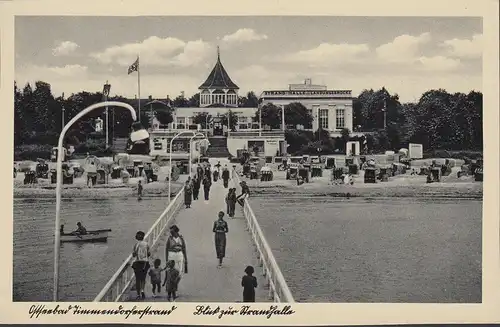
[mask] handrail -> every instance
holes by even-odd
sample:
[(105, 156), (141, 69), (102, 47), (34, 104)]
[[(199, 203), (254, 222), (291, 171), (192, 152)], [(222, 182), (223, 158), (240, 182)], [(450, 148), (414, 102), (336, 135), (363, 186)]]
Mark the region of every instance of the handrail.
[[(248, 199), (245, 199), (244, 204), (243, 211), (247, 224), (247, 226), (252, 235), (252, 239), (258, 251), (260, 264), (262, 265), (263, 273), (266, 277), (269, 284), (269, 294), (275, 302), (279, 302), (294, 303), (295, 301), (283, 275), (275, 259), (270, 246), (269, 245), (249, 203)], [(236, 180), (237, 188), (239, 186), (240, 179), (236, 170), (233, 170), (233, 184)]]
[[(130, 254), (107, 283), (101, 291), (92, 302), (119, 302), (124, 294), (129, 288), (134, 276), (133, 272), (128, 269), (132, 260), (132, 254)], [(146, 234), (144, 239), (149, 245), (152, 250), (155, 247), (157, 242), (163, 234), (170, 221), (175, 215), (183, 203), (183, 199), (184, 187), (182, 187), (175, 197), (163, 212)]]

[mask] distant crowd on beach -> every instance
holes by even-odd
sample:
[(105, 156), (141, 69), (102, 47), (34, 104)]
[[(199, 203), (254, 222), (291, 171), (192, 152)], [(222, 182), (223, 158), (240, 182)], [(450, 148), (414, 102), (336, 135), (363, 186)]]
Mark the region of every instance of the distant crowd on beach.
[[(184, 274), (188, 274), (188, 258), (186, 248), (186, 241), (180, 232), (180, 228), (174, 224), (170, 229), (170, 234), (165, 245), (165, 266), (162, 267), (161, 259), (154, 259), (152, 268), (150, 262), (151, 254), (149, 246), (145, 239), (145, 232), (139, 231), (136, 235), (136, 242), (132, 252), (134, 259), (132, 267), (135, 272), (137, 300), (146, 300), (145, 288), (148, 275), (152, 288), (152, 297), (160, 296), (163, 287), (167, 297), (167, 301), (175, 301), (178, 296), (178, 288)], [(225, 195), (226, 212), (220, 211), (217, 218), (213, 223), (212, 230), (214, 234), (214, 243), (218, 269), (222, 269), (226, 251), (226, 236), (229, 232), (228, 223), (224, 218), (225, 214), (234, 219), (237, 202), (243, 207), (245, 199), (251, 194), (245, 181), (240, 182), (241, 194), (237, 195), (237, 189), (228, 187), (233, 173), (225, 164), (223, 168), (219, 161), (213, 169), (209, 163), (198, 164), (193, 167), (193, 177), (189, 177), (184, 186), (184, 204), (186, 209), (191, 208), (192, 202), (198, 200), (202, 186), (205, 204), (209, 201), (212, 184), (222, 180), (224, 188), (228, 190), (226, 197)], [(243, 302), (255, 302), (255, 290), (258, 286), (253, 266), (247, 266), (244, 270), (245, 275), (241, 278), (241, 286), (243, 290)]]

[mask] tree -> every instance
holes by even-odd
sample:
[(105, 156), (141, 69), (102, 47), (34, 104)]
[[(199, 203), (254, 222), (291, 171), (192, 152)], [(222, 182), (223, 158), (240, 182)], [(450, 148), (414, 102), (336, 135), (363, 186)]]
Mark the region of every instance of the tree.
[(347, 128), (343, 128), (340, 133), (341, 135), (341, 144), (338, 148), (344, 151), (346, 150), (346, 145), (347, 143), (350, 139), (350, 130)]
[(313, 117), (312, 116), (305, 106), (298, 102), (294, 102), (289, 104), (285, 106), (285, 121), (286, 125), (292, 125), (294, 129), (297, 125), (301, 125), (307, 128), (311, 128), (312, 126)]
[(207, 123), (211, 122), (210, 121), (210, 118), (207, 112), (202, 112), (193, 117), (193, 123), (196, 124), (200, 124), (202, 127), (202, 129), (208, 129), (208, 127)]
[(169, 124), (173, 122), (173, 118), (172, 115), (171, 110), (160, 108), (162, 109), (158, 109), (155, 111), (155, 115), (156, 119), (161, 123), (159, 124), (165, 125)]
[(178, 108), (181, 107), (189, 107), (189, 101), (182, 95), (178, 95), (173, 101), (173, 105)]
[(228, 128), (232, 131), (235, 131), (236, 126), (238, 123), (238, 118), (237, 114), (236, 114), (230, 110), (228, 110), (228, 113), (222, 114), (222, 124), (229, 127)]
[(22, 92), (18, 89), (16, 81), (14, 82), (14, 142), (16, 145), (21, 143), (24, 138), (25, 138), (26, 134), (26, 125), (27, 121), (24, 118), (22, 107)]
[(290, 153), (295, 153), (300, 150), (306, 145), (313, 141), (313, 133), (308, 131), (297, 130), (293, 129), (294, 130), (286, 130), (285, 133), (285, 139), (287, 143), (289, 146), (287, 150)]
[(200, 105), (200, 93), (195, 93), (191, 98), (189, 98), (187, 107), (199, 107)]
[(261, 126), (268, 125), (272, 129), (276, 129), (280, 127), (281, 123), (281, 119), (280, 110), (282, 110), (270, 102), (258, 109), (255, 115), (255, 119), (258, 123), (260, 117), (262, 119)]
[(239, 106), (242, 107), (249, 107), (254, 108), (258, 107), (259, 103), (259, 99), (255, 94), (253, 91), (251, 91), (247, 93), (246, 97), (240, 97), (239, 100)]

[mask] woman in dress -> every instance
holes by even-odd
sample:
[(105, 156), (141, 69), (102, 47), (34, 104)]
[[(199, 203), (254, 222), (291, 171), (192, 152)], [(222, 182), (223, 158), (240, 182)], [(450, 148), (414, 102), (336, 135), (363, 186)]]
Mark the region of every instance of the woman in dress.
[(186, 243), (183, 237), (179, 232), (179, 228), (175, 225), (170, 226), (170, 235), (166, 243), (166, 262), (172, 259), (175, 263), (175, 268), (179, 271), (180, 275), (188, 272), (188, 264), (186, 250)]
[(228, 226), (227, 222), (223, 219), (224, 215), (224, 211), (220, 211), (218, 215), (218, 220), (215, 221), (213, 225), (213, 231), (215, 235), (215, 244), (216, 254), (219, 262), (218, 269), (222, 267), (223, 258), (225, 257), (226, 243), (226, 235), (228, 232)]
[(184, 203), (186, 208), (190, 208), (190, 207), (192, 200), (193, 189), (192, 188), (191, 182), (192, 181), (188, 180), (185, 182), (184, 195)]
[(236, 189), (237, 188), (231, 188), (228, 194), (228, 198), (227, 200), (228, 206), (228, 210), (229, 210), (228, 214), (230, 218), (233, 218), (235, 214), (235, 208), (237, 200)]

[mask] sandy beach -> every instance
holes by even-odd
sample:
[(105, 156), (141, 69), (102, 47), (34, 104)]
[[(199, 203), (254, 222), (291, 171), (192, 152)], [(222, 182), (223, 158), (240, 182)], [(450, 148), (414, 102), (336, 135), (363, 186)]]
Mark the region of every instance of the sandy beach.
[(312, 178), (310, 183), (305, 183), (299, 186), (295, 180), (286, 180), (284, 171), (274, 171), (274, 176), (273, 181), (262, 182), (259, 180), (253, 180), (245, 179), (251, 190), (253, 196), (260, 196), (278, 194), (304, 196), (361, 197), (438, 197), (461, 198), (482, 198), (483, 194), (483, 182), (475, 182), (472, 176), (459, 178), (457, 176), (457, 172), (461, 169), (458, 167), (453, 167), (451, 175), (442, 177), (441, 183), (426, 183), (426, 176), (414, 175), (407, 174), (390, 177), (388, 182), (378, 182), (374, 184), (366, 184), (363, 179), (364, 177), (362, 170), (360, 174), (353, 177), (354, 185), (333, 185), (330, 181), (330, 177), (331, 171), (323, 170), (323, 176)]
[[(284, 171), (277, 171), (276, 167), (273, 167), (274, 179), (270, 181), (251, 180), (244, 177), (240, 179), (246, 180), (254, 196), (278, 194), (302, 196), (363, 197), (436, 197), (459, 198), (483, 198), (483, 183), (474, 181), (472, 176), (458, 178), (457, 174), (463, 161), (459, 161), (449, 176), (443, 176), (440, 183), (426, 183), (426, 176), (406, 174), (390, 177), (389, 181), (372, 184), (364, 183), (364, 172), (360, 171), (359, 175), (353, 176), (354, 185), (335, 185), (330, 182), (331, 170), (323, 170), (323, 177), (315, 177), (308, 183), (298, 186), (295, 180), (286, 180)], [(131, 178), (127, 184), (123, 183), (121, 179), (111, 180), (105, 185), (97, 185), (92, 188), (87, 187), (85, 177), (76, 178), (73, 185), (64, 185), (63, 197), (72, 198), (82, 197), (87, 198), (129, 197), (136, 196), (136, 188), (139, 178)], [(50, 184), (48, 179), (40, 179), (37, 185), (23, 185), (24, 173), (20, 172), (14, 180), (14, 198), (20, 198), (41, 197), (46, 198), (55, 196), (55, 184)], [(164, 180), (147, 184), (143, 183), (144, 197), (167, 196), (168, 190), (168, 184)], [(188, 175), (181, 175), (177, 181), (172, 183), (172, 193), (175, 194), (182, 186)], [(412, 162), (412, 168), (418, 170), (421, 165), (431, 163), (433, 159), (426, 159)], [(237, 164), (236, 171), (241, 172), (241, 166)], [(30, 163), (24, 163), (25, 167)]]

